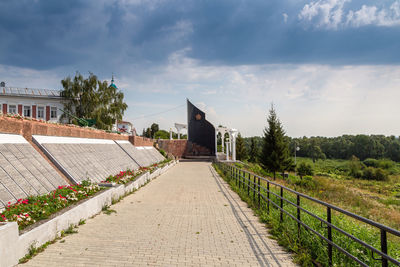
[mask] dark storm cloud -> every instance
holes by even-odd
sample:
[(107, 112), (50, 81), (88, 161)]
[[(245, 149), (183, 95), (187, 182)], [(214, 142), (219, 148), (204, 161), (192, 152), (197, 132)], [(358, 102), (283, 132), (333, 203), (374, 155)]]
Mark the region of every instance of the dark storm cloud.
[[(313, 27), (313, 20), (308, 24), (300, 20), (298, 14), (309, 1), (235, 1), (231, 0), (209, 1), (92, 1), (85, 0), (61, 1), (20, 1), (2, 0), (0, 4), (0, 64), (41, 69), (49, 69), (61, 66), (86, 66), (90, 69), (96, 68), (100, 71), (110, 65), (114, 69), (130, 64), (159, 64), (166, 60), (171, 53), (188, 48), (187, 55), (198, 60), (204, 64), (227, 64), (304, 63), (337, 64), (398, 64), (400, 60), (400, 26), (383, 27), (372, 24), (361, 27), (340, 27), (334, 30), (321, 27)], [(361, 8), (360, 1), (347, 1), (349, 8)], [(288, 17), (285, 23), (284, 12)]]

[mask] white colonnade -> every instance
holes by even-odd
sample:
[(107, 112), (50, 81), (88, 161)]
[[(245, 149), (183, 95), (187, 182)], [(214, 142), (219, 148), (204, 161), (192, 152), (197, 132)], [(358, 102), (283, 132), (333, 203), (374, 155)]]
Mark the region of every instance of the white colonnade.
[[(230, 129), (226, 127), (218, 127), (217, 129), (216, 127), (215, 138), (215, 153), (217, 156), (217, 147), (218, 133), (222, 134), (221, 135), (222, 153), (224, 152), (224, 146), (225, 144), (226, 152), (226, 160), (230, 160), (230, 155), (232, 160), (232, 161), (236, 161), (236, 139), (238, 132), (238, 130), (234, 129)], [(225, 134), (228, 133), (228, 141), (225, 142)]]

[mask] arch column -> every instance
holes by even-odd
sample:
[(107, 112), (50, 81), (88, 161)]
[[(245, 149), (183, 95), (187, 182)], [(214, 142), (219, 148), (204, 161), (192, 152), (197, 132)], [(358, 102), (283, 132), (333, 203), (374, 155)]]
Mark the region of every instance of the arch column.
[(217, 156), (218, 149), (217, 145), (218, 135), (218, 130), (216, 130), (215, 133), (215, 156)]
[(230, 135), (232, 138), (232, 142), (231, 146), (232, 152), (232, 161), (236, 161), (236, 137), (238, 133), (239, 132), (235, 129), (230, 129), (232, 130), (229, 130)]
[(183, 124), (175, 123), (175, 126), (177, 130), (178, 136), (178, 141), (180, 138), (181, 130), (183, 129), (187, 129), (187, 125), (185, 124)]
[(226, 145), (226, 161), (229, 161), (229, 143), (227, 140)]

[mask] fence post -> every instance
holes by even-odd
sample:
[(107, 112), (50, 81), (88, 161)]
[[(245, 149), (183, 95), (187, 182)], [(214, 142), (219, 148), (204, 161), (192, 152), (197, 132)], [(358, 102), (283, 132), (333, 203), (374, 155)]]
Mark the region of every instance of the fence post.
[(238, 177), (238, 171), (236, 168), (235, 173), (235, 178), (236, 186), (239, 186)]
[(297, 218), (299, 222), (298, 223), (298, 237), (300, 241), (300, 235), (301, 227), (300, 220), (301, 222), (300, 209), (300, 196), (301, 195), (297, 194)]
[(260, 208), (260, 177), (256, 177), (258, 178), (258, 191), (257, 189), (258, 193), (258, 205)]
[[(250, 194), (250, 173), (248, 173), (247, 184), (247, 193), (249, 197)], [(245, 176), (246, 178), (246, 173)]]
[(256, 187), (255, 183), (256, 184), (255, 182), (256, 178), (254, 174), (253, 175), (253, 182), (252, 186), (253, 190), (253, 204), (255, 202), (255, 198), (256, 192), (255, 187)]
[[(381, 249), (382, 253), (387, 254), (387, 235), (385, 230), (381, 229)], [(387, 259), (382, 257), (382, 267), (387, 267), (388, 265), (388, 261)]]
[(283, 189), (284, 188), (280, 187), (280, 198), (281, 196), (280, 201), (280, 208), (281, 206), (280, 215), (280, 220), (282, 223), (283, 219), (283, 210), (282, 212), (283, 206)]
[(242, 189), (244, 189), (244, 184), (243, 175), (243, 171), (240, 171), (239, 173), (239, 177), (240, 181), (239, 179), (241, 186), (242, 184)]
[(239, 190), (241, 187), (241, 170), (238, 170), (238, 176)]
[(267, 203), (267, 208), (269, 214), (270, 208), (270, 189), (269, 182), (267, 182), (267, 198), (268, 202)]
[[(329, 262), (329, 266), (332, 266), (332, 256), (333, 258), (332, 251), (332, 245), (328, 243), (328, 252)], [(328, 240), (331, 241), (332, 241), (332, 229), (330, 225), (327, 226), (328, 234)], [(331, 223), (331, 208), (329, 207), (327, 207), (327, 222), (330, 223)]]

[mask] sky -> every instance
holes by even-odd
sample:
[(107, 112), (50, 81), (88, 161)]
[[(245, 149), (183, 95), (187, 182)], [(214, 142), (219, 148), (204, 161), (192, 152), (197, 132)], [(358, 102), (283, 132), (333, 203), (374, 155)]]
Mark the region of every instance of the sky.
[(261, 136), (267, 123), (267, 116), (272, 102), (287, 134), (292, 137), (311, 136), (338, 136), (344, 134), (371, 134), (400, 135), (400, 0), (251, 0), (183, 0), (179, 1), (159, 0), (73, 0), (65, 1), (43, 0), (0, 0), (0, 80), (13, 87), (62, 89), (61, 80), (78, 72), (86, 76), (91, 72), (101, 79), (110, 81), (113, 72), (116, 84), (124, 93), (128, 107), (123, 118), (132, 122), (139, 133), (155, 121), (163, 129), (169, 130), (176, 123), (186, 123), (186, 97), (206, 113), (206, 118), (216, 126), (221, 125), (238, 129), (243, 136)]

